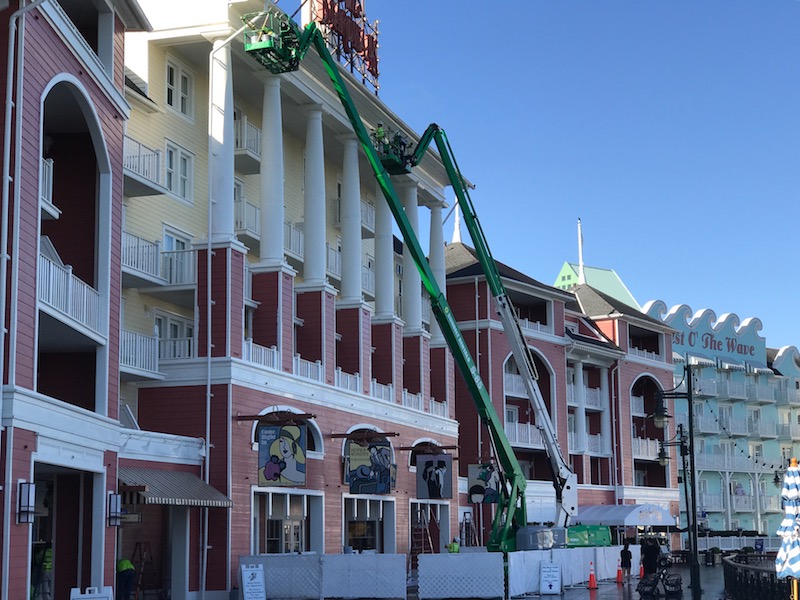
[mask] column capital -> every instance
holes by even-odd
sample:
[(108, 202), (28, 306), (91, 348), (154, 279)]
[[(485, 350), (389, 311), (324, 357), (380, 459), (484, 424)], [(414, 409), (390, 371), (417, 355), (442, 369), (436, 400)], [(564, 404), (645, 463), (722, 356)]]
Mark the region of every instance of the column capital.
[(318, 114), (321, 116), (323, 105), (320, 103), (309, 103), (301, 105), (301, 107), (307, 116), (310, 116)]

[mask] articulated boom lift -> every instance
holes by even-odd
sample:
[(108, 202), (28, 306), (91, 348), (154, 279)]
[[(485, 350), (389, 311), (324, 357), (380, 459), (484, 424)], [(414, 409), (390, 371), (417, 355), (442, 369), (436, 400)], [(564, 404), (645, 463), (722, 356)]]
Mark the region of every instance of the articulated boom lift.
[[(278, 74), (296, 70), (311, 45), (315, 47), (337, 92), (410, 253), (421, 275), (422, 282), (430, 297), (432, 310), (472, 396), (482, 422), (486, 425), (501, 471), (500, 497), (487, 546), (490, 550), (506, 552), (516, 550), (516, 530), (527, 525), (525, 499), (526, 480), (466, 344), (390, 179), (390, 175), (406, 173), (422, 159), (432, 140), (440, 153), (496, 302), (497, 308), (512, 347), (515, 359), (525, 381), (538, 426), (542, 428), (545, 444), (553, 469), (558, 511), (556, 525), (566, 527), (577, 506), (577, 489), (574, 475), (564, 460), (537, 383), (534, 364), (476, 216), (463, 179), (453, 158), (444, 131), (434, 124), (426, 130), (413, 154), (405, 152), (405, 139), (396, 137), (391, 141), (373, 140), (364, 126), (340, 74), (338, 64), (329, 52), (322, 34), (315, 23), (311, 23), (302, 30), (282, 12), (273, 8), (264, 13), (245, 16), (244, 49), (272, 73)], [(380, 147), (380, 152), (373, 146), (373, 141)], [(399, 149), (397, 140), (403, 141)]]

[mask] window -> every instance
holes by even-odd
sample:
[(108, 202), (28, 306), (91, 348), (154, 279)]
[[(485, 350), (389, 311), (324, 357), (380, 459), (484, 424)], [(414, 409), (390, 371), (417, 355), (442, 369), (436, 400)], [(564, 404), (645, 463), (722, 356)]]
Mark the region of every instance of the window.
[(193, 354), (194, 337), (193, 323), (187, 319), (182, 318), (172, 315), (160, 314), (155, 317), (155, 332), (158, 339), (159, 349), (159, 358), (166, 359), (191, 358)]
[(506, 424), (516, 423), (520, 422), (519, 421), (519, 409), (517, 406), (513, 406), (507, 405), (506, 408)]
[(169, 191), (181, 198), (190, 201), (192, 200), (193, 176), (193, 157), (188, 151), (175, 145), (168, 143), (166, 147), (166, 186)]
[(193, 254), (190, 249), (190, 239), (173, 231), (164, 231), (163, 249), (161, 254), (162, 260), (162, 270), (161, 275), (170, 284), (184, 284), (194, 281), (194, 265)]
[(193, 113), (193, 75), (184, 67), (175, 61), (171, 60), (167, 62), (166, 87), (166, 102), (171, 108), (188, 117), (192, 117)]

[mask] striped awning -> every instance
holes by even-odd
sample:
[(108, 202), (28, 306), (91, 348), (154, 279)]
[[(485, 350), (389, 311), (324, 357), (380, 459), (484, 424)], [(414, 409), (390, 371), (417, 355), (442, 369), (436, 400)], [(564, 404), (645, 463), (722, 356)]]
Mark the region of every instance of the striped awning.
[(717, 369), (722, 370), (728, 370), (745, 371), (746, 367), (743, 363), (731, 358), (723, 357), (717, 359), (718, 363)]
[(119, 490), (123, 495), (124, 503), (131, 504), (166, 505), (201, 507), (230, 507), (233, 503), (229, 498), (193, 474), (188, 472), (147, 468), (120, 466), (118, 470)]

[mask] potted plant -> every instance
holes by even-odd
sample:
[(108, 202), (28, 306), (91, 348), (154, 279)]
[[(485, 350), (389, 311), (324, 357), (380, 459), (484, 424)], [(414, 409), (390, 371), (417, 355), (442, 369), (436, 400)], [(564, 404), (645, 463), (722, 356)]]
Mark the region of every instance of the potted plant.
[(721, 563), (721, 558), (722, 554), (720, 548), (716, 546), (709, 548), (706, 552), (706, 557), (705, 564), (708, 566), (712, 566)]

